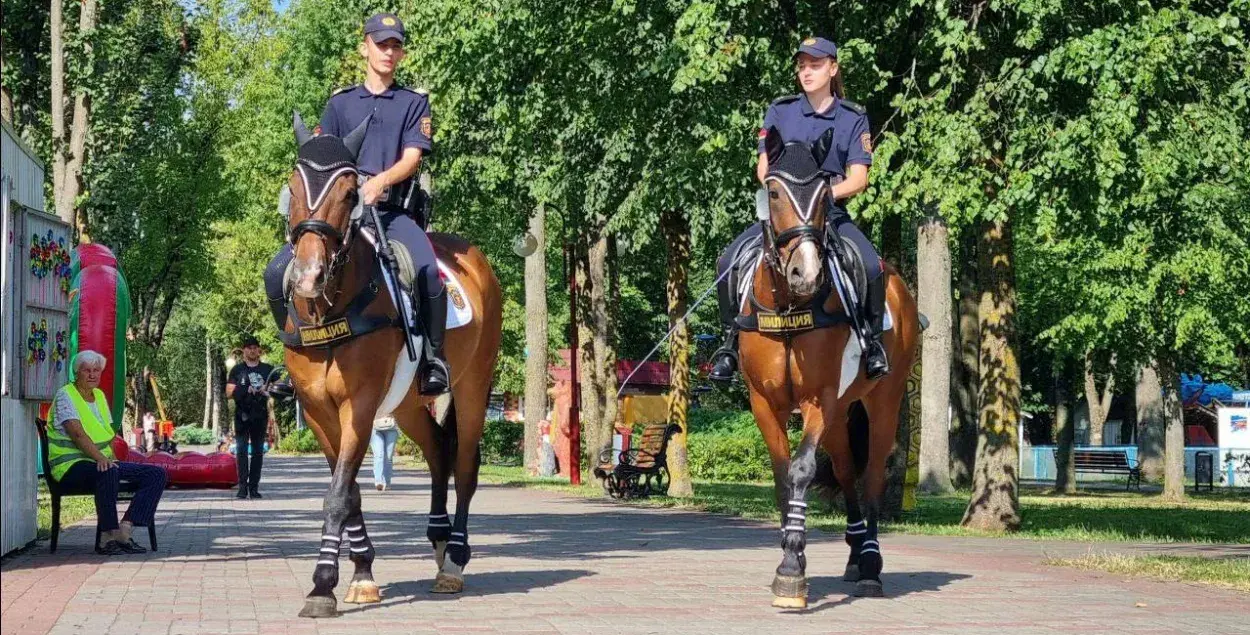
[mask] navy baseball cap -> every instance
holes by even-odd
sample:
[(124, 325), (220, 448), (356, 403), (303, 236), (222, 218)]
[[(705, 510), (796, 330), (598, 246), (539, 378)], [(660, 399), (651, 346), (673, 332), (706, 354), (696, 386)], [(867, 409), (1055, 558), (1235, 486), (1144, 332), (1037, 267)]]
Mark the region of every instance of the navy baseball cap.
[(836, 59), (837, 55), (837, 47), (833, 42), (824, 38), (816, 37), (809, 37), (801, 42), (795, 57), (801, 53), (805, 53), (817, 58), (827, 57)]
[(255, 346), (259, 346), (259, 342), (257, 338), (251, 335), (244, 335), (242, 342), (242, 347)]
[(365, 22), (363, 30), (365, 35), (369, 37), (376, 43), (391, 39), (396, 39), (401, 43), (405, 43), (405, 30), (402, 22), (396, 15), (389, 13), (380, 13), (372, 16)]

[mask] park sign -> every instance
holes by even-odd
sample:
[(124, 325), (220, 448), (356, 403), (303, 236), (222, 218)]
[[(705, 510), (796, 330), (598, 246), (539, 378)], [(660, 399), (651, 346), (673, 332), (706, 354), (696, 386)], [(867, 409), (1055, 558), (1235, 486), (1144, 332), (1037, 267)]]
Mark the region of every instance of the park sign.
[(1250, 390), (1244, 390), (1242, 391), (1236, 391), (1232, 393), (1231, 402), (1250, 403)]
[(1218, 409), (1219, 435), (1219, 466), (1223, 483), (1229, 487), (1250, 487), (1250, 408), (1223, 407)]

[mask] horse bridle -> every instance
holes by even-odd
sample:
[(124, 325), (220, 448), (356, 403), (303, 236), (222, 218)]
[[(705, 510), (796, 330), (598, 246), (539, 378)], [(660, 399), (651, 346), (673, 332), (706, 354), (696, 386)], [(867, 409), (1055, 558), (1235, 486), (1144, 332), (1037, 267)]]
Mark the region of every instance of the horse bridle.
[[(355, 164), (344, 162), (323, 166), (302, 158), (296, 165), (296, 169), (302, 180), (309, 213), (307, 218), (296, 224), (289, 232), (288, 242), (294, 247), (305, 233), (312, 233), (321, 240), (326, 251), (331, 253), (325, 280), (330, 280), (348, 261), (353, 238), (355, 234), (356, 219), (360, 216), (360, 201), (358, 197), (353, 208), (346, 232), (341, 231), (331, 223), (316, 217), (329, 192), (336, 181), (343, 176), (348, 175), (359, 181), (360, 176)], [(308, 169), (320, 173), (331, 172), (315, 199), (309, 185)], [(329, 241), (337, 242), (338, 249), (331, 252)], [(359, 197), (354, 187), (353, 194)]]
[[(829, 187), (827, 177), (822, 171), (802, 180), (783, 170), (774, 170), (769, 172), (765, 179), (765, 185), (771, 182), (777, 183), (791, 202), (799, 217), (800, 223), (779, 233), (774, 231), (771, 215), (767, 221), (760, 220), (763, 226), (766, 259), (775, 272), (784, 275), (784, 267), (780, 257), (780, 250), (792, 241), (797, 239), (800, 245), (807, 241), (815, 243), (819, 258), (823, 261), (825, 254), (825, 224), (812, 224), (817, 204), (828, 195)], [(797, 186), (805, 189), (811, 187), (814, 181), (816, 188), (806, 206), (800, 204), (792, 186)], [(797, 244), (796, 249), (791, 251), (791, 259), (797, 249)]]

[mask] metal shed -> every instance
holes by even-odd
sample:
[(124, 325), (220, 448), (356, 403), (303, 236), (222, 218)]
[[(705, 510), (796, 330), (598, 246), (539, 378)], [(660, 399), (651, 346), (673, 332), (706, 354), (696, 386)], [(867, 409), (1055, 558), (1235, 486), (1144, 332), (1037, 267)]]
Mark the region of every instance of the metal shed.
[(4, 122), (0, 158), (0, 217), (3, 227), (0, 257), (0, 322), (2, 349), (0, 360), (0, 520), (0, 554), (26, 546), (36, 538), (37, 522), (37, 440), (33, 422), (47, 385), (64, 381), (64, 372), (56, 372), (55, 355), (52, 364), (41, 363), (37, 349), (32, 357), (30, 340), (25, 325), (33, 306), (40, 306), (55, 330), (60, 324), (62, 304), (58, 295), (44, 296), (37, 305), (27, 302), (26, 289), (36, 277), (26, 273), (37, 270), (48, 283), (40, 286), (60, 288), (59, 280), (45, 272), (36, 257), (33, 266), (29, 247), (34, 243), (30, 231), (51, 232), (66, 249), (71, 238), (67, 225), (44, 213), (44, 166), (8, 124)]

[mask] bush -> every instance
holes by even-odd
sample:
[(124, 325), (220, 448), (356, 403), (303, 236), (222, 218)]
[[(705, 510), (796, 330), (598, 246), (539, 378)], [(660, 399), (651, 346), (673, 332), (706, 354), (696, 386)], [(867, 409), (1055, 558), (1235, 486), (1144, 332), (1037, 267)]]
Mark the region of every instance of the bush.
[(512, 422), (501, 419), (488, 419), (485, 423), (481, 443), (481, 449), (484, 462), (502, 465), (521, 465), (523, 461), (524, 426), (523, 422)]
[(321, 453), (321, 447), (315, 435), (311, 429), (305, 428), (306, 429), (294, 431), (283, 436), (277, 448), (279, 452), (292, 454), (315, 453)]
[(174, 441), (180, 445), (209, 445), (215, 442), (211, 430), (198, 427), (184, 426), (174, 428)]
[[(688, 418), (689, 432), (687, 444), (690, 470), (693, 478), (726, 481), (768, 481), (772, 479), (771, 457), (750, 411), (721, 411), (703, 408), (691, 410)], [(789, 436), (791, 451), (797, 446), (801, 434), (800, 430), (790, 429)]]

